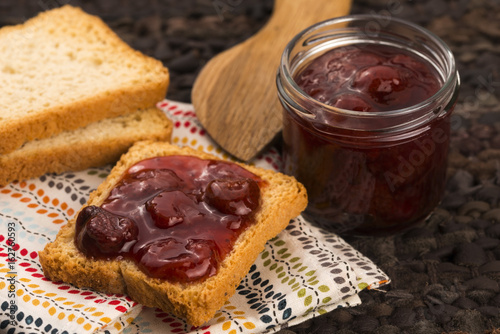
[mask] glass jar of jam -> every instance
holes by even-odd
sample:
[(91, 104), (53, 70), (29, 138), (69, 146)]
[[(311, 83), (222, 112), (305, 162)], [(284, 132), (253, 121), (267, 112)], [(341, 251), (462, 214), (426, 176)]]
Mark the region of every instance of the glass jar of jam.
[(341, 234), (386, 234), (400, 231), (423, 221), (441, 200), (445, 184), (450, 133), (450, 116), (454, 107), (460, 84), (452, 53), (442, 40), (423, 28), (398, 19), (368, 15), (353, 15), (321, 22), (301, 32), (288, 44), (283, 53), (277, 76), (278, 95), (283, 107), (283, 147), (286, 173), (295, 176), (308, 190), (309, 204), (303, 215), (320, 225)]

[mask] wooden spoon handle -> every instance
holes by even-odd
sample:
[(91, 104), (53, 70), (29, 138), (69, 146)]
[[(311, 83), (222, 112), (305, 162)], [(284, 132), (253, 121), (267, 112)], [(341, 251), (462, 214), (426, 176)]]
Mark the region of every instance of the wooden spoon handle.
[(276, 0), (274, 10), (268, 23), (254, 36), (215, 57), (203, 68), (194, 85), (192, 92), (192, 101), (199, 120), (215, 141), (234, 156), (243, 160), (249, 160), (267, 145), (281, 130), (282, 122), (281, 108), (277, 96), (275, 78), (281, 55), (287, 43), (300, 31), (317, 22), (347, 14), (350, 8), (351, 0)]
[[(280, 61), (280, 57), (287, 43), (298, 33), (311, 25), (330, 18), (338, 16), (339, 12), (348, 12), (350, 5), (350, 0), (275, 0), (273, 12), (267, 24), (256, 34), (239, 45), (234, 48), (239, 47), (240, 55), (259, 62), (259, 66), (263, 71), (267, 70), (276, 71)], [(243, 50), (247, 55), (243, 55)]]

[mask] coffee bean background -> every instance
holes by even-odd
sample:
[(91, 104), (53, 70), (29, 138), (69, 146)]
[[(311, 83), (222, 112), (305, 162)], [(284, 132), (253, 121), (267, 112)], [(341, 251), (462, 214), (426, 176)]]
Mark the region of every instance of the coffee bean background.
[[(441, 204), (422, 226), (396, 236), (372, 238), (346, 238), (352, 245), (370, 258), (392, 278), (392, 284), (379, 290), (361, 292), (362, 305), (347, 309), (339, 309), (296, 326), (280, 330), (280, 334), (367, 333), (426, 333), (500, 333), (500, 54), (500, 0), (354, 0), (352, 13), (378, 14), (406, 19), (426, 27), (445, 41), (455, 54), (462, 81), (462, 87), (453, 119), (447, 191)], [(0, 26), (20, 23), (41, 11), (68, 3), (103, 18), (120, 37), (133, 47), (160, 60), (171, 70), (171, 83), (166, 98), (189, 103), (192, 85), (199, 71), (207, 61), (218, 53), (253, 35), (267, 22), (274, 6), (272, 0), (139, 0), (1, 0), (0, 5)]]

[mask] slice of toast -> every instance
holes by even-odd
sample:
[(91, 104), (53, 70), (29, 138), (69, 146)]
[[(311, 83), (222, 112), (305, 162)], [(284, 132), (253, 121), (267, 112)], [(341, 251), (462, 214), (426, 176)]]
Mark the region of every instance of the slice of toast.
[[(234, 293), (237, 287), (263, 249), (267, 241), (275, 236), (286, 227), (290, 220), (299, 214), (307, 206), (307, 196), (305, 188), (292, 177), (276, 172), (252, 166), (239, 164), (268, 183), (261, 188), (260, 207), (255, 216), (255, 223), (250, 225), (238, 238), (232, 250), (221, 263), (216, 275), (199, 282), (188, 283), (176, 282), (150, 277), (140, 270), (135, 263), (129, 260), (100, 260), (86, 257), (76, 247), (74, 242), (76, 217), (61, 229), (55, 241), (47, 245), (39, 254), (44, 273), (51, 280), (71, 283), (79, 287), (89, 287), (102, 292), (127, 294), (136, 301), (147, 306), (160, 308), (185, 319), (194, 326), (199, 326), (211, 319), (216, 312)], [(124, 155), (113, 169), (107, 179), (91, 194), (86, 206), (91, 205), (101, 205), (129, 167), (142, 160), (158, 156), (185, 155), (195, 156), (204, 159), (220, 159), (206, 153), (188, 148), (182, 148), (166, 143), (145, 141), (136, 144)]]
[(99, 121), (73, 131), (66, 131), (50, 138), (31, 141), (27, 143), (19, 149), (7, 154), (0, 154), (0, 185), (5, 185), (13, 181), (37, 177), (47, 173), (60, 173), (66, 171), (76, 171), (108, 164), (116, 162), (135, 142), (145, 140), (154, 140), (169, 141), (173, 130), (173, 124), (162, 111), (154, 107)]
[(0, 154), (11, 152), (30, 140), (47, 138), (66, 130), (73, 130), (105, 118), (115, 117), (142, 108), (154, 107), (156, 103), (164, 99), (169, 81), (168, 71), (159, 61), (144, 55), (128, 46), (99, 18), (85, 13), (80, 9), (67, 5), (59, 8), (44, 12), (20, 25), (4, 27), (0, 29), (0, 84), (2, 91), (0, 98), (0, 133), (5, 140), (0, 141)]

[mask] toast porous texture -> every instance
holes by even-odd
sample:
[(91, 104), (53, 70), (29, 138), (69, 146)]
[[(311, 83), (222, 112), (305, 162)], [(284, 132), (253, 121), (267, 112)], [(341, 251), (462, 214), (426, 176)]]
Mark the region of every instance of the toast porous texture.
[(170, 141), (173, 128), (173, 123), (162, 111), (154, 107), (140, 110), (113, 118), (109, 118), (90, 124), (85, 127), (70, 131), (66, 131), (52, 137), (28, 142), (19, 149), (7, 154), (0, 154), (0, 185), (5, 185), (13, 181), (19, 181), (40, 176), (46, 173), (59, 173), (67, 171), (77, 171), (117, 162), (121, 156), (137, 141), (148, 140)]
[[(292, 177), (277, 172), (247, 165), (239, 164), (269, 183), (261, 189), (261, 197), (260, 208), (255, 217), (256, 222), (240, 235), (231, 251), (221, 264), (217, 274), (201, 282), (191, 283), (172, 283), (168, 281), (149, 277), (137, 268), (135, 263), (129, 260), (99, 260), (85, 257), (75, 246), (74, 241), (76, 215), (62, 228), (54, 242), (48, 244), (39, 254), (44, 273), (51, 280), (71, 283), (79, 287), (88, 287), (102, 292), (127, 294), (137, 302), (150, 307), (158, 307), (177, 316), (184, 318), (192, 325), (199, 326), (211, 319), (214, 315), (234, 293), (237, 287), (265, 246), (266, 242), (274, 237), (287, 226), (290, 220), (300, 214), (307, 206), (307, 196), (305, 188)], [(86, 205), (101, 205), (129, 167), (142, 160), (158, 156), (179, 155), (189, 155), (207, 159), (220, 159), (206, 153), (188, 148), (183, 148), (164, 142), (143, 141), (136, 144), (121, 158), (108, 177), (90, 196)]]
[(0, 97), (0, 132), (6, 140), (0, 141), (0, 154), (8, 153), (20, 147), (26, 142), (36, 139), (47, 138), (66, 130), (73, 130), (105, 118), (115, 117), (138, 109), (154, 107), (156, 103), (164, 99), (169, 82), (169, 73), (160, 61), (146, 56), (130, 47), (117, 36), (100, 18), (84, 13), (81, 9), (66, 5), (59, 8), (44, 12), (20, 25), (4, 27), (0, 29), (0, 85), (3, 91)]

